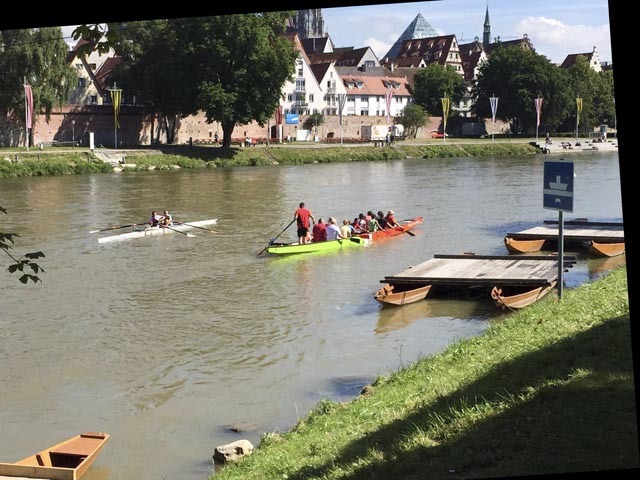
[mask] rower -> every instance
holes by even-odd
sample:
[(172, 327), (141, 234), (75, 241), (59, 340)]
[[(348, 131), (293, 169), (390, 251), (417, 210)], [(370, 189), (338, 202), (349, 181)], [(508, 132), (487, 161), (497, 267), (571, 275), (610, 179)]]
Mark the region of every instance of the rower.
[(163, 215), (160, 219), (159, 226), (164, 227), (171, 226), (173, 223), (171, 214), (167, 211), (169, 210), (164, 210)]

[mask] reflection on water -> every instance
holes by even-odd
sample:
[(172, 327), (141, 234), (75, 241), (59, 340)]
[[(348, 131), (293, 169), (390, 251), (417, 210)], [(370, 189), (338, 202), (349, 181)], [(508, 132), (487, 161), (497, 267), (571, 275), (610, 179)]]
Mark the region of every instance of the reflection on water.
[(417, 321), (428, 321), (432, 318), (473, 319), (489, 319), (498, 314), (494, 304), (487, 296), (487, 301), (461, 301), (457, 299), (428, 299), (401, 306), (389, 305), (381, 306), (375, 331), (377, 333), (386, 333), (405, 328)]

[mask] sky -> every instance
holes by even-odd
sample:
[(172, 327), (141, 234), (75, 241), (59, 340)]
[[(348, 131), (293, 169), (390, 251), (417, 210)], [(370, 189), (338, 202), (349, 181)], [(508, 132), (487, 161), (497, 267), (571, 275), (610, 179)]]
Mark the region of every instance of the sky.
[[(591, 52), (596, 46), (601, 61), (612, 62), (608, 0), (436, 0), (418, 2), (377, 4), (349, 7), (322, 8), (325, 29), (336, 47), (370, 47), (381, 60), (419, 12), (440, 35), (455, 34), (460, 43), (469, 43), (476, 37), (482, 40), (485, 15), (488, 5), (492, 39), (512, 40), (521, 38), (526, 34), (532, 43), (536, 52), (545, 56), (554, 63), (560, 63), (570, 54)], [(64, 36), (69, 36), (74, 27), (63, 27)], [(337, 2), (327, 1), (328, 6)]]
[(482, 40), (485, 15), (488, 5), (492, 39), (499, 36), (503, 40), (519, 39), (527, 35), (537, 53), (545, 56), (554, 63), (560, 63), (570, 54), (591, 52), (595, 46), (602, 61), (612, 62), (608, 0), (437, 0), (433, 1), (382, 4), (352, 7), (322, 8), (325, 30), (336, 47), (371, 47), (378, 58), (382, 58), (419, 13), (441, 35), (455, 34), (459, 43), (469, 43), (476, 37)]

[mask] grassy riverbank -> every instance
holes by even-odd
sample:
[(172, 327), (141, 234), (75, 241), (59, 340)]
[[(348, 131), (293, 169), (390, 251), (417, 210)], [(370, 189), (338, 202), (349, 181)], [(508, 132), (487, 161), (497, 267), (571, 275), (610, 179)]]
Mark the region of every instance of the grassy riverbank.
[(496, 321), (479, 337), (455, 343), (438, 355), (425, 359), (376, 380), (369, 390), (347, 404), (323, 401), (289, 432), (267, 434), (253, 454), (213, 475), (216, 480), (314, 479), (387, 480), (484, 478), (626, 469), (640, 467), (626, 270), (623, 266), (594, 283), (563, 291), (561, 302), (554, 296)]
[(142, 148), (116, 151), (104, 150), (93, 152), (83, 148), (60, 150), (59, 146), (41, 150), (0, 150), (0, 177), (31, 176), (112, 172), (114, 166), (103, 157), (109, 158), (116, 162), (124, 156), (127, 164), (124, 171), (170, 170), (177, 168), (207, 168), (245, 166), (294, 165), (313, 163), (330, 163), (360, 161), (384, 161), (408, 158), (431, 158), (440, 157), (521, 155), (539, 153), (537, 148), (525, 142), (487, 142), (481, 143), (462, 142), (446, 144), (433, 142), (420, 144), (400, 141), (391, 147), (374, 147), (369, 145), (283, 145), (225, 149), (211, 146), (166, 146), (158, 149)]

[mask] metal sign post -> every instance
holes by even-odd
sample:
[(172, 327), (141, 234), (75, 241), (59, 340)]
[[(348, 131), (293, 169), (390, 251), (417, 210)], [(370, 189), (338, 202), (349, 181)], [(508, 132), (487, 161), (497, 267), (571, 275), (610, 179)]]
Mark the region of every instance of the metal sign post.
[(561, 160), (562, 161), (545, 161), (544, 166), (543, 199), (543, 204), (544, 208), (559, 211), (558, 232), (558, 297), (562, 297), (563, 278), (564, 268), (563, 264), (564, 254), (564, 242), (563, 211), (573, 212), (574, 180), (574, 166), (573, 162)]

